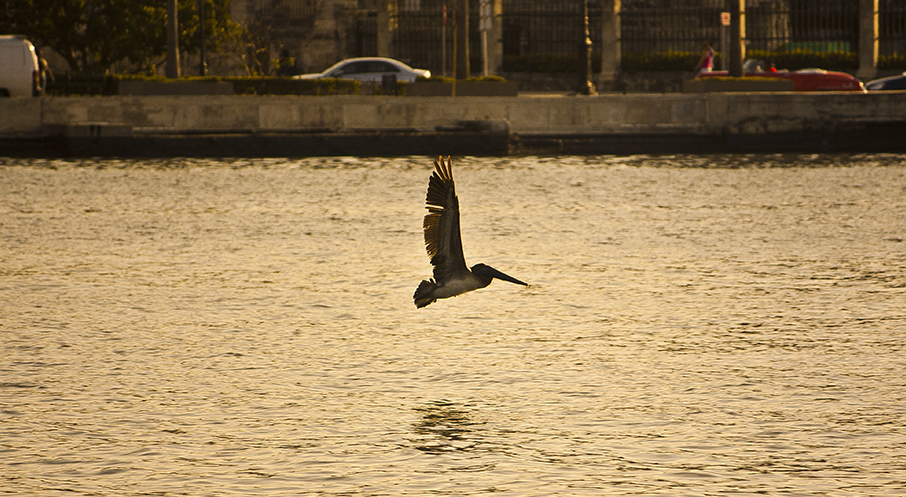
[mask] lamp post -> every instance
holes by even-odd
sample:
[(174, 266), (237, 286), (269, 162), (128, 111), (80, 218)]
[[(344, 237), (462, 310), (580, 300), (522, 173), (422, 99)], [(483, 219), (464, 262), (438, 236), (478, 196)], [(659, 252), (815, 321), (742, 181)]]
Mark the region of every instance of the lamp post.
[(590, 38), (588, 8), (588, 0), (582, 0), (583, 30), (584, 28), (583, 40), (580, 46), (580, 59), (583, 63), (582, 76), (578, 92), (583, 95), (596, 95), (597, 93), (592, 78), (592, 42)]

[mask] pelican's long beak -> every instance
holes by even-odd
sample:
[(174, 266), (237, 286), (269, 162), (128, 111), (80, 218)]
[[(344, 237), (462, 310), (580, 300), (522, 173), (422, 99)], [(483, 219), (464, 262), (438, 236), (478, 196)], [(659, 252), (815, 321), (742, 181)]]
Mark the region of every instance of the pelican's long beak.
[(494, 278), (520, 285), (528, 286), (528, 284), (510, 276), (503, 273), (493, 268), (488, 266), (486, 272), (486, 274)]

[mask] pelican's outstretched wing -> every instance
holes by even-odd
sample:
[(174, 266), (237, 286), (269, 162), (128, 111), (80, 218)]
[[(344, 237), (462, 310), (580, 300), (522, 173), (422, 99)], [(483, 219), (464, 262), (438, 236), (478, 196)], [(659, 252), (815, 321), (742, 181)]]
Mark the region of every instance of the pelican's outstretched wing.
[(434, 267), (433, 274), (439, 284), (455, 275), (469, 272), (464, 259), (460, 232), (459, 209), (452, 173), (450, 157), (448, 156), (446, 164), (441, 156), (435, 163), (435, 171), (429, 181), (426, 202), (429, 213), (424, 218), (424, 233), (427, 252)]

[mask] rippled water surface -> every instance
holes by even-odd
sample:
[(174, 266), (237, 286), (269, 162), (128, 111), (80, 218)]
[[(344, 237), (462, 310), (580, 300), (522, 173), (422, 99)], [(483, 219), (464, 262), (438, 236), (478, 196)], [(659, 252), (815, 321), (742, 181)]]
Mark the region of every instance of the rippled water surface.
[(906, 156), (681, 156), (662, 157), (454, 158), (467, 262), (488, 264), (531, 284), (527, 288), (503, 282), (417, 311), (410, 298), (420, 279), (431, 276), (421, 234), (424, 195), (432, 161), (426, 158), (197, 161), (0, 161), (0, 491), (16, 495), (476, 495), (904, 495), (906, 479)]

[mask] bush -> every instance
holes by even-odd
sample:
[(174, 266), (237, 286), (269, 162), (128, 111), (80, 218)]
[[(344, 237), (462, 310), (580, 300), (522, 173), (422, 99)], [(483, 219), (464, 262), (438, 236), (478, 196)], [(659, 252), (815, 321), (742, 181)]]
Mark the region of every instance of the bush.
[(323, 95), (356, 94), (360, 93), (360, 83), (354, 80), (338, 79), (311, 79), (301, 80), (279, 77), (187, 77), (174, 80), (158, 76), (126, 75), (104, 75), (73, 73), (57, 75), (54, 81), (47, 83), (46, 94), (56, 96), (91, 95), (118, 95), (118, 81), (201, 82), (216, 82), (223, 81), (232, 82), (235, 95)]
[(354, 80), (342, 79), (299, 79), (264, 77), (250, 77), (246, 78), (223, 78), (223, 80), (233, 82), (235, 95), (327, 95), (358, 94), (360, 90), (360, 83)]
[(902, 71), (906, 70), (906, 55), (894, 53), (896, 54), (889, 56), (879, 56), (878, 68), (884, 70), (893, 70)]
[[(492, 75), (487, 76), (473, 77), (468, 78), (464, 81), (476, 81), (480, 82), (484, 81), (491, 82), (504, 82), (507, 80), (500, 76)], [(451, 77), (435, 76), (428, 78), (420, 77), (415, 81), (451, 83), (455, 80)], [(462, 81), (461, 79), (456, 81)]]

